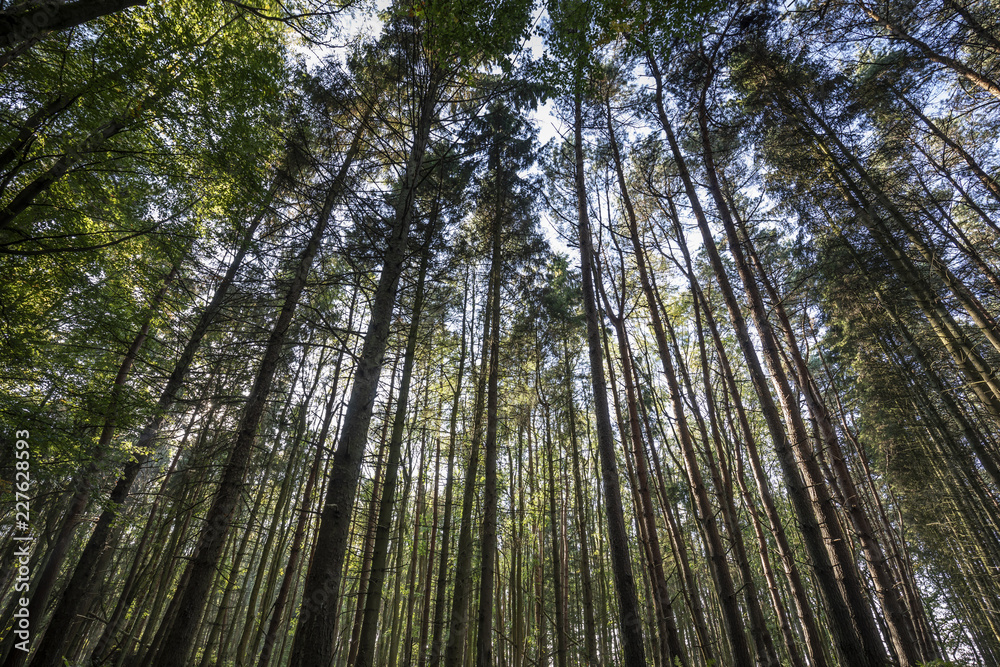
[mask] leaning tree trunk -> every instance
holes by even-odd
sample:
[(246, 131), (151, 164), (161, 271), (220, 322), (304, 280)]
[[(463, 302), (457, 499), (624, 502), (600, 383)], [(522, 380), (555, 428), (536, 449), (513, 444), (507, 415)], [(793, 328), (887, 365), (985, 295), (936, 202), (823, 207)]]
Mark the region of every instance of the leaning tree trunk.
[(819, 392), (803, 357), (783, 303), (766, 273), (747, 230), (737, 211), (732, 209), (732, 218), (738, 226), (734, 230), (740, 237), (747, 254), (772, 302), (772, 308), (785, 338), (793, 375), (819, 430), (825, 448), (830, 456), (835, 477), (842, 490), (848, 515), (863, 549), (884, 612), (891, 639), (898, 655), (910, 665), (938, 658), (934, 653), (924, 656), (914, 621), (903, 601), (899, 585), (889, 567), (889, 563), (859, 494), (850, 471), (824, 399)]
[(0, 41), (14, 47), (22, 42), (35, 39), (49, 33), (69, 29), (100, 17), (119, 12), (134, 6), (144, 6), (148, 0), (79, 0), (69, 3), (63, 3), (56, 0), (46, 0), (36, 1), (30, 0), (14, 6), (0, 13)]
[(205, 518), (194, 557), (188, 567), (187, 585), (177, 592), (180, 604), (177, 617), (167, 632), (164, 645), (172, 648), (157, 655), (147, 655), (148, 663), (159, 667), (185, 667), (188, 655), (197, 636), (197, 627), (210, 592), (211, 582), (237, 507), (257, 432), (292, 322), (312, 265), (332, 216), (334, 206), (343, 194), (353, 160), (360, 151), (362, 139), (366, 135), (368, 110), (365, 114), (331, 186), (307, 244), (300, 254), (280, 312), (273, 327), (241, 420), (217, 490)]
[[(859, 643), (854, 653), (846, 651), (846, 643), (842, 643), (843, 656), (860, 664), (885, 665), (889, 663), (847, 542), (841, 530), (839, 517), (815, 458), (808, 445), (808, 439), (797, 400), (793, 395), (761, 295), (742, 254), (729, 211), (718, 183), (708, 131), (705, 101), (710, 79), (703, 88), (698, 107), (704, 159), (711, 192), (729, 239), (729, 246), (748, 297), (755, 326), (762, 340), (762, 349), (792, 435), (790, 443), (804, 479), (828, 557), (847, 609), (836, 611), (830, 609), (833, 590), (825, 591), (829, 614), (833, 617), (841, 640), (848, 636), (846, 626), (841, 630), (839, 626), (846, 611)], [(696, 208), (696, 217), (717, 278), (726, 274), (703, 212), (699, 203)], [(698, 199), (685, 165), (681, 165), (682, 176), (692, 204)], [(667, 135), (676, 160), (684, 160), (671, 130)], [(809, 552), (814, 564), (823, 564), (816, 548)], [(766, 392), (766, 381), (762, 376), (759, 396)], [(728, 304), (730, 295), (723, 289)], [(744, 349), (744, 357), (749, 356), (749, 350)], [(756, 375), (751, 362), (751, 371)]]
[(389, 554), (389, 538), (392, 526), (392, 517), (408, 407), (408, 400), (424, 297), (424, 290), (430, 252), (430, 243), (433, 225), (429, 225), (425, 246), (420, 266), (406, 346), (395, 415), (393, 421), (389, 444), (389, 451), (378, 514), (372, 560), (358, 650), (354, 664), (358, 667), (367, 667), (374, 664), (376, 631), (379, 623), (379, 614), (382, 598), (382, 587), (386, 576)]
[(413, 142), (400, 190), (395, 201), (393, 222), (380, 276), (372, 302), (369, 327), (366, 333), (330, 474), (325, 501), (310, 567), (290, 661), (292, 667), (330, 664), (333, 658), (335, 625), (339, 602), (342, 571), (350, 535), (350, 525), (372, 413), (388, 339), (398, 286), (405, 258), (417, 187), (424, 171), (423, 162), (435, 113), (441, 73), (434, 69), (424, 92)]
[(574, 133), (575, 183), (584, 303), (598, 444), (601, 462), (606, 515), (611, 553), (610, 557), (619, 602), (619, 626), (625, 667), (642, 667), (646, 665), (642, 626), (642, 614), (637, 595), (623, 510), (620, 485), (603, 363), (603, 353), (601, 343), (601, 323), (598, 316), (597, 299), (593, 278), (594, 254), (589, 217), (584, 171), (582, 93), (576, 92), (574, 100)]
[[(59, 531), (48, 550), (48, 559), (32, 583), (28, 611), (29, 617), (39, 624), (44, 617), (49, 597), (57, 581), (60, 570), (77, 528), (88, 505), (96, 476), (99, 472), (99, 465), (110, 445), (117, 427), (123, 394), (134, 363), (149, 333), (154, 315), (165, 297), (169, 286), (179, 271), (182, 262), (180, 258), (165, 277), (162, 285), (151, 301), (150, 311), (124, 356), (111, 386), (108, 406), (98, 440), (93, 449), (93, 458), (80, 474), (75, 485), (69, 508), (63, 517)], [(3, 667), (20, 667), (27, 657), (27, 653), (10, 648)], [(69, 589), (65, 594), (72, 599), (82, 595), (84, 591)]]
[[(268, 667), (282, 624), (284, 610), (287, 605), (292, 585), (299, 575), (298, 565), (301, 558), (302, 547), (313, 508), (313, 494), (325, 450), (324, 445), (329, 434), (333, 418), (335, 401), (339, 396), (338, 389), (345, 348), (341, 348), (335, 365), (332, 382), (321, 428), (315, 443), (315, 452), (299, 508), (299, 513), (291, 548), (280, 588), (271, 610), (271, 619), (263, 640), (263, 647), (257, 663), (259, 667)], [(347, 330), (352, 330), (353, 326), (357, 293), (355, 292), (347, 324)]]

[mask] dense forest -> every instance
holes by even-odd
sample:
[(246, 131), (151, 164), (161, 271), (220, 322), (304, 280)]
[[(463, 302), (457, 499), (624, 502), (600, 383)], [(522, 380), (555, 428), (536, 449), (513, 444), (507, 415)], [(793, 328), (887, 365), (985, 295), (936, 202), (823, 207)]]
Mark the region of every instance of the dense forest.
[(2, 667), (228, 667), (843, 666), (1000, 665), (1000, 5), (994, 0), (383, 0), (5, 0), (0, 3), (0, 656)]

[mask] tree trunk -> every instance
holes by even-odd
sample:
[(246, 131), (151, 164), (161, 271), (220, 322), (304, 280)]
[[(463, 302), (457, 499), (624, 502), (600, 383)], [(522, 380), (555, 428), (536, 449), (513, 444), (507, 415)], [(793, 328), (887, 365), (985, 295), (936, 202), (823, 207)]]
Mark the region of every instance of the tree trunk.
[(350, 168), (361, 147), (361, 142), (367, 131), (368, 110), (361, 122), (336, 176), (329, 189), (310, 238), (299, 256), (279, 314), (273, 327), (241, 420), (217, 491), (208, 512), (200, 535), (196, 555), (189, 565), (188, 584), (177, 593), (181, 601), (177, 618), (167, 634), (166, 643), (172, 649), (157, 656), (147, 656), (154, 667), (184, 667), (196, 634), (195, 630), (209, 594), (212, 574), (215, 569), (237, 506), (257, 431), (294, 315), (315, 257), (332, 216), (333, 207), (343, 194)]
[(376, 631), (378, 626), (383, 584), (386, 576), (389, 554), (389, 538), (392, 526), (392, 517), (408, 407), (408, 399), (424, 298), (424, 288), (430, 253), (430, 244), (434, 223), (429, 225), (420, 265), (406, 346), (395, 415), (393, 420), (386, 469), (378, 515), (370, 576), (368, 585), (358, 652), (354, 664), (360, 667), (368, 667), (374, 663)]
[(50, 33), (75, 27), (99, 17), (119, 12), (134, 6), (145, 6), (148, 0), (79, 0), (69, 3), (62, 3), (55, 0), (46, 0), (34, 1), (30, 0), (14, 6), (0, 13), (0, 41), (14, 46), (23, 41)]
[(622, 641), (624, 667), (642, 667), (646, 665), (643, 642), (642, 617), (635, 586), (621, 497), (620, 484), (609, 408), (601, 345), (601, 324), (598, 318), (596, 294), (593, 279), (593, 250), (584, 172), (582, 94), (577, 92), (574, 98), (574, 132), (575, 182), (584, 302), (596, 424), (602, 471), (606, 517), (611, 551), (610, 556), (618, 595), (620, 632)]
[(866, 511), (861, 504), (861, 499), (847, 464), (824, 399), (819, 393), (799, 349), (797, 340), (782, 301), (765, 272), (744, 224), (736, 210), (732, 209), (732, 216), (738, 228), (734, 230), (738, 233), (761, 282), (771, 299), (771, 306), (786, 340), (786, 349), (792, 360), (791, 368), (800, 390), (819, 430), (826, 449), (830, 455), (836, 480), (843, 491), (847, 512), (864, 551), (886, 619), (891, 639), (897, 653), (907, 666), (934, 659), (935, 655), (922, 656), (914, 624), (903, 602), (898, 585), (888, 567), (887, 559)]
[(549, 493), (548, 494), (548, 509), (551, 537), (551, 557), (553, 572), (554, 595), (555, 601), (556, 663), (557, 667), (566, 667), (568, 644), (567, 622), (564, 613), (563, 601), (566, 594), (563, 585), (563, 558), (556, 511), (556, 496), (553, 456), (554, 447), (551, 436), (551, 429), (549, 408), (546, 404), (543, 408), (545, 415), (545, 430)]
[(567, 414), (574, 481), (574, 490), (580, 551), (581, 582), (583, 603), (585, 643), (585, 664), (594, 667), (598, 666), (597, 627), (594, 610), (590, 556), (588, 521), (584, 499), (580, 460), (579, 444), (577, 438), (573, 375), (571, 374), (569, 351), (564, 341), (563, 345), (566, 391)]
[(290, 663), (290, 667), (309, 667), (313, 665), (327, 665), (332, 661), (336, 620), (342, 571), (350, 534), (350, 524), (365, 447), (384, 356), (411, 224), (417, 187), (424, 170), (423, 163), (437, 104), (440, 71), (433, 70), (423, 96), (413, 142), (400, 190), (394, 203), (394, 218), (380, 276), (373, 299), (369, 326), (358, 362), (340, 438), (334, 458), (312, 560), (304, 589), (307, 593), (303, 600)]
[(500, 345), (500, 318), (502, 285), (501, 226), (504, 221), (499, 210), (493, 222), (492, 256), (490, 273), (492, 286), (490, 307), (492, 324), (489, 341), (489, 371), (487, 395), (487, 423), (484, 453), (485, 482), (481, 534), (481, 554), (480, 587), (476, 659), (476, 667), (494, 667), (493, 636), (494, 587), (496, 568), (497, 530), (497, 466), (498, 382)]
[(468, 290), (467, 281), (463, 289), (462, 325), (459, 354), (459, 362), (449, 421), (449, 448), (445, 488), (444, 515), (442, 519), (440, 564), (437, 583), (430, 662), (431, 667), (437, 667), (442, 657), (442, 644), (444, 632), (444, 614), (447, 597), (447, 587), (451, 541), (451, 531), (454, 482), (454, 465), (457, 442), (457, 428), (466, 358), (466, 314)]

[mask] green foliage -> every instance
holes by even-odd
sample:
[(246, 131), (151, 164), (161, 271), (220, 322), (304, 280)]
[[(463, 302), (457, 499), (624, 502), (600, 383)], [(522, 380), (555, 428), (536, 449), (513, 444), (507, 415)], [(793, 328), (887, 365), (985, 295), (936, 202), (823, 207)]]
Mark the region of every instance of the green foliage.
[(472, 67), (500, 66), (504, 72), (510, 72), (513, 66), (513, 56), (517, 47), (527, 34), (533, 0), (501, 0), (495, 3), (485, 3), (474, 0), (405, 0), (390, 8), (390, 21), (409, 18), (420, 33), (422, 46), (428, 60), (434, 67), (445, 69)]

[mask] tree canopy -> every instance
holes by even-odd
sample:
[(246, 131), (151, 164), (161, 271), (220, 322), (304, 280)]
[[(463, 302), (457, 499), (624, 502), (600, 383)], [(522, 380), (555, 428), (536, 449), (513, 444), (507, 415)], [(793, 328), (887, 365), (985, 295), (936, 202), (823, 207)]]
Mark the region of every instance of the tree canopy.
[(657, 0), (398, 0), (386, 1), (27, 0), (0, 5), (0, 528), (0, 659), (4, 667), (442, 666), (453, 667), (758, 665), (768, 667), (1000, 665), (1000, 28), (1000, 6), (993, 0), (737, 2)]

